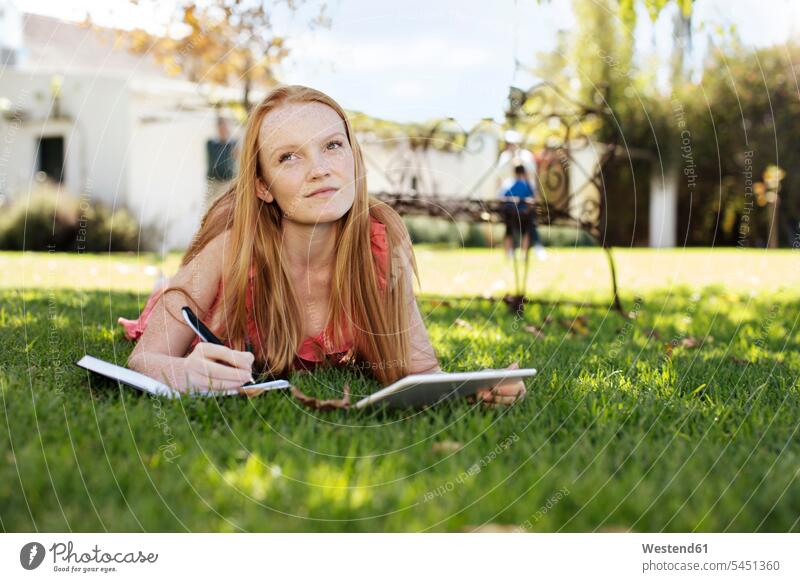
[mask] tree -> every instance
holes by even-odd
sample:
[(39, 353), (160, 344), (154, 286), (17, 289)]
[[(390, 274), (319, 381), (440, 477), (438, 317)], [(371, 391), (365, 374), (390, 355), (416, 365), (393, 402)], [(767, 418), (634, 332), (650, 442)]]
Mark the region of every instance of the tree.
[[(283, 4), (294, 13), (307, 0), (277, 0), (270, 2), (235, 0), (217, 0), (210, 4), (192, 1), (186, 1), (176, 9), (168, 26), (170, 30), (177, 28), (182, 31), (178, 36), (156, 35), (144, 30), (118, 31), (119, 38), (132, 53), (152, 55), (172, 75), (185, 75), (190, 81), (242, 87), (241, 105), (248, 111), (251, 106), (250, 92), (257, 86), (270, 87), (276, 85), (275, 68), (289, 53), (285, 38), (275, 34), (271, 17), (277, 7)], [(326, 5), (322, 4), (318, 14), (308, 23), (312, 27), (330, 27), (330, 21), (325, 14)]]
[[(653, 161), (660, 155), (658, 143), (668, 124), (668, 108), (655, 83), (655, 69), (638, 63), (634, 59), (634, 30), (636, 22), (635, 2), (624, 0), (572, 0), (577, 27), (567, 35), (559, 35), (557, 49), (550, 53), (539, 53), (531, 73), (559, 88), (551, 97), (556, 110), (563, 94), (575, 102), (606, 112), (593, 118), (596, 124), (585, 124), (584, 128), (596, 142), (620, 145), (622, 153), (604, 170), (604, 204), (608, 211), (604, 221), (605, 236), (608, 243), (626, 245), (647, 241), (646, 220), (649, 199), (646, 194)], [(654, 20), (670, 2), (653, 0), (645, 3), (649, 16)]]
[[(688, 243), (751, 246), (792, 245), (800, 233), (800, 175), (795, 169), (800, 166), (800, 103), (797, 99), (796, 72), (800, 59), (800, 46), (796, 42), (752, 51), (734, 41), (729, 46), (719, 47), (708, 57), (700, 84), (687, 84), (675, 95), (685, 109), (686, 128), (691, 136), (693, 170), (697, 177), (691, 189), (685, 180), (681, 181), (679, 229), (688, 234)], [(677, 140), (670, 147), (677, 148)]]

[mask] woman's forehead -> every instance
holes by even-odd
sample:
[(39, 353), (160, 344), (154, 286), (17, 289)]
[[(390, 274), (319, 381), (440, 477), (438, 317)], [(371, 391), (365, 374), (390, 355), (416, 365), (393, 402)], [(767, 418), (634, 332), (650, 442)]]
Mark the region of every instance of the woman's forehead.
[(290, 103), (282, 105), (266, 114), (262, 122), (259, 135), (261, 139), (262, 148), (270, 150), (288, 145), (300, 145), (316, 141), (334, 132), (339, 131), (345, 132), (345, 127), (343, 121), (337, 112), (327, 105), (316, 102), (308, 103)]

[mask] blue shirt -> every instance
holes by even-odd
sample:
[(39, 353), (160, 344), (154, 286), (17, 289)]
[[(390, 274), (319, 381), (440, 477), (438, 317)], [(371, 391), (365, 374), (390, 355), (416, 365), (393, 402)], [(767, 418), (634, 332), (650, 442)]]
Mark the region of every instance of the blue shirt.
[(520, 199), (517, 204), (517, 209), (521, 211), (527, 208), (526, 199), (531, 199), (527, 202), (532, 202), (532, 197), (536, 196), (528, 181), (521, 179), (517, 179), (503, 194), (504, 197), (516, 197)]

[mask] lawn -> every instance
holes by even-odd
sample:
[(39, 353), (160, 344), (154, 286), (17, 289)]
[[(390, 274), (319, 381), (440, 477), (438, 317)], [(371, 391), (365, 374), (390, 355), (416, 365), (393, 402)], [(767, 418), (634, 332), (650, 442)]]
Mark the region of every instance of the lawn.
[[(0, 526), (5, 531), (458, 531), (482, 528), (535, 531), (800, 531), (800, 328), (800, 271), (797, 253), (730, 250), (619, 251), (617, 255), (623, 301), (631, 318), (603, 308), (574, 305), (532, 304), (519, 320), (501, 305), (478, 298), (502, 295), (513, 278), (499, 251), (420, 248), (421, 308), (444, 370), (505, 366), (513, 360), (541, 371), (528, 385), (528, 398), (510, 409), (485, 410), (462, 401), (419, 412), (311, 412), (286, 395), (273, 393), (249, 400), (242, 398), (159, 400), (92, 379), (71, 363), (86, 353), (123, 364), (132, 347), (114, 321), (138, 314), (159, 268), (173, 271), (180, 257), (62, 255), (0, 252), (0, 392), (3, 429), (0, 433)], [(606, 258), (597, 249), (553, 250), (547, 263), (532, 263), (528, 290), (538, 298), (604, 301), (609, 292)], [(346, 380), (357, 394), (376, 390), (378, 384), (351, 371), (328, 370), (292, 378), (303, 391), (333, 398)]]

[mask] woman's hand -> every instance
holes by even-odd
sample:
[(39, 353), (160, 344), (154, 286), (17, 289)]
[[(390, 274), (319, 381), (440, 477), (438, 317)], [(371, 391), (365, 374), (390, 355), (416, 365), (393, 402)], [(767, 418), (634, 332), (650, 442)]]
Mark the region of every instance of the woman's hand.
[[(522, 380), (518, 379), (508, 379), (499, 382), (493, 386), (486, 388), (479, 389), (476, 393), (477, 399), (484, 402), (484, 404), (491, 407), (495, 407), (512, 404), (525, 397), (526, 389)], [(519, 369), (518, 363), (514, 362), (505, 369)]]
[(225, 346), (204, 342), (199, 342), (190, 354), (184, 358), (184, 364), (182, 374), (188, 384), (186, 388), (193, 388), (205, 390), (226, 390), (240, 387), (245, 383), (253, 380), (252, 375), (252, 368), (254, 357), (253, 353), (234, 350)]

